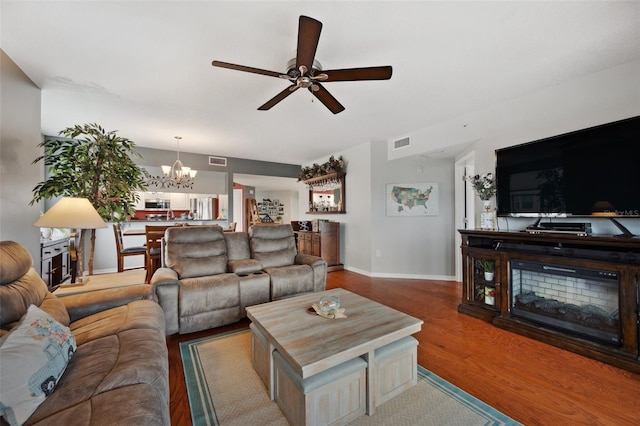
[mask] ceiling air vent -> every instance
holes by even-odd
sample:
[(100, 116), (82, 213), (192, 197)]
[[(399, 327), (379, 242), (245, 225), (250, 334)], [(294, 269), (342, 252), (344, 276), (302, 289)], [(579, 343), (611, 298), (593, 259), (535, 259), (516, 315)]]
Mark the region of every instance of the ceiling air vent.
[(221, 157), (209, 156), (209, 165), (219, 166), (226, 167), (227, 165), (227, 158)]
[(411, 143), (410, 138), (411, 137), (408, 137), (394, 141), (393, 145), (393, 149), (395, 150), (410, 146)]

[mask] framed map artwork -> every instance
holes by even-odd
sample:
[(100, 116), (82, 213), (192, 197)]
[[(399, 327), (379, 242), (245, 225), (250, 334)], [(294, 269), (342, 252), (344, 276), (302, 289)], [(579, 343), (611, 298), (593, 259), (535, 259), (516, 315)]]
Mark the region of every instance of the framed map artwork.
[(387, 216), (434, 216), (438, 215), (438, 197), (439, 199), (438, 183), (408, 183), (404, 184), (386, 184), (386, 212)]

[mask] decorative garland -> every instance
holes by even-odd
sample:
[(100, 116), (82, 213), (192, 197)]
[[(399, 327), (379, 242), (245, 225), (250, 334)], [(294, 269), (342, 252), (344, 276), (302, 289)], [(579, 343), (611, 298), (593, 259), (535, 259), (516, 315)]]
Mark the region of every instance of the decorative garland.
[(301, 171), (298, 178), (298, 181), (304, 181), (313, 178), (329, 174), (343, 171), (345, 167), (345, 162), (342, 156), (337, 159), (332, 155), (327, 162), (320, 165), (315, 162), (312, 166), (306, 167), (302, 167)]

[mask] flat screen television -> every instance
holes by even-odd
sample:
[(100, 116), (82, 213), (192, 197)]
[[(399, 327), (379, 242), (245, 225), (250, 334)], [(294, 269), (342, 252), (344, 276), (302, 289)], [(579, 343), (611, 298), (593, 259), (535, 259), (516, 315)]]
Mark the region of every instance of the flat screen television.
[(640, 116), (627, 119), (536, 141), (496, 150), (496, 206), (498, 216), (521, 217), (554, 217), (598, 215), (616, 217), (640, 217)]

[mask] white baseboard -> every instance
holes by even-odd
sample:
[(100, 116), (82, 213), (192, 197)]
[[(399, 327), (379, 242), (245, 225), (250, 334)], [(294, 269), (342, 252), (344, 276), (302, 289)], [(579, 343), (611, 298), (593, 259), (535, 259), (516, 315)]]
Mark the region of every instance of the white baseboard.
[(456, 281), (456, 277), (454, 276), (431, 275), (411, 274), (385, 273), (374, 273), (367, 271), (362, 270), (345, 265), (344, 269), (363, 275), (374, 278), (383, 278), (406, 279), (436, 280), (445, 281)]

